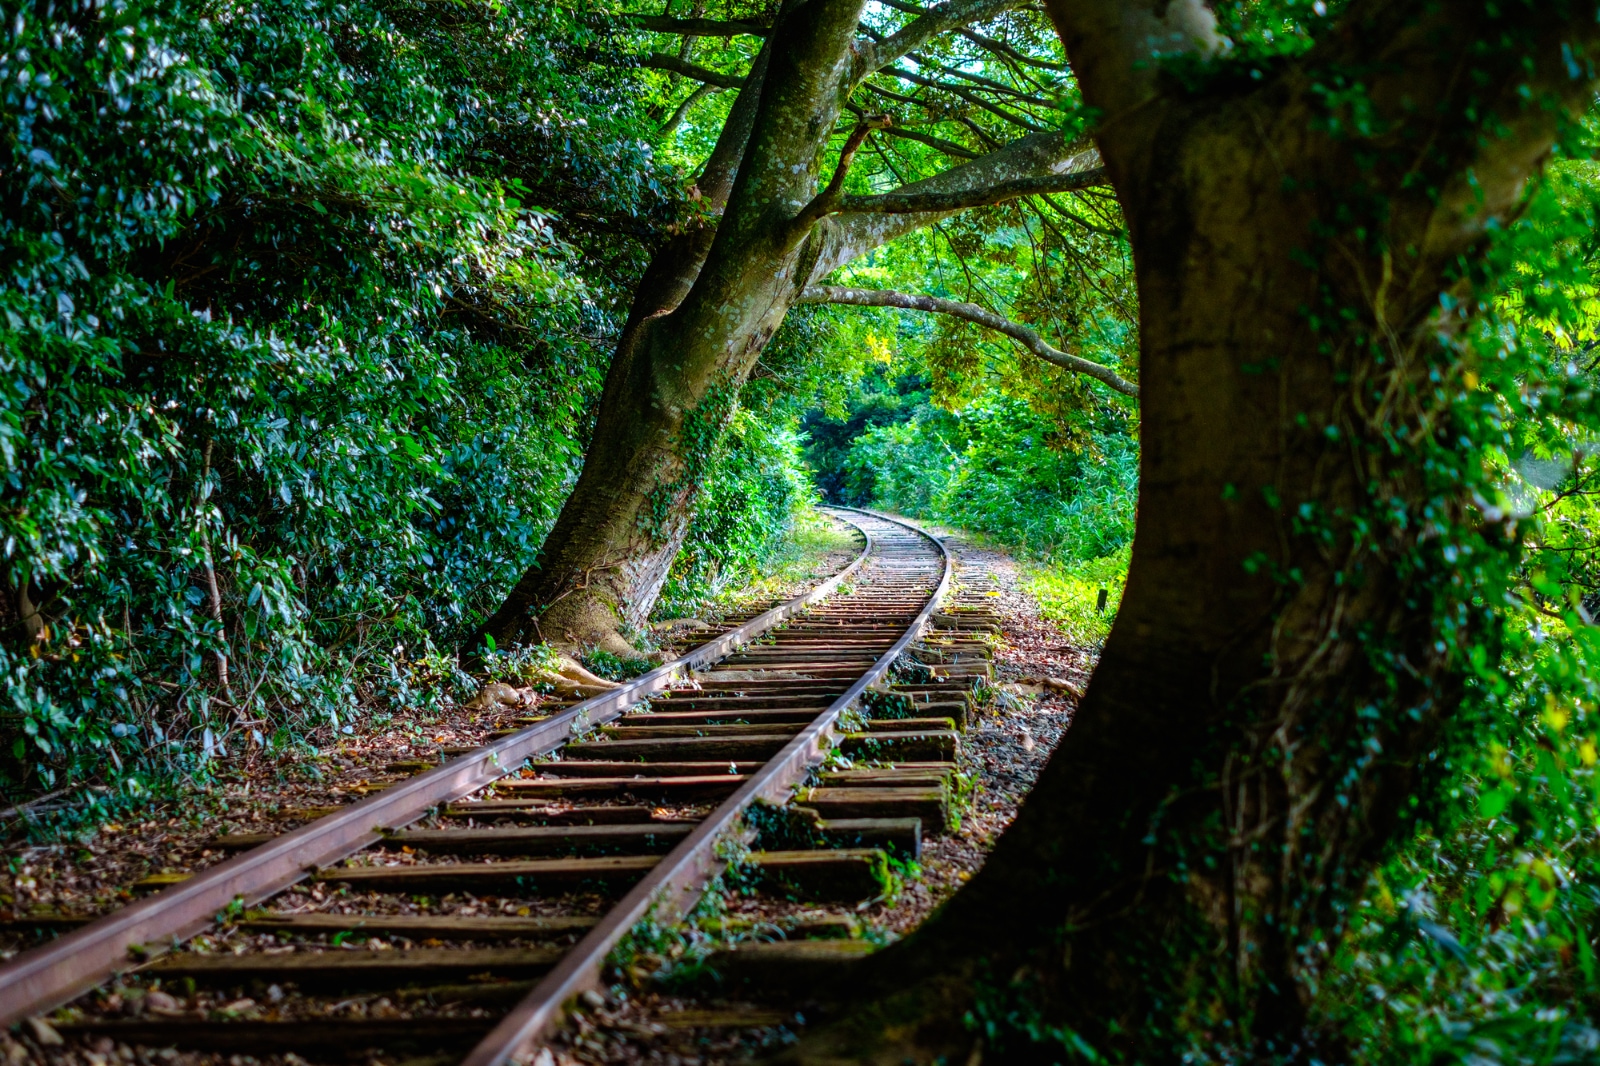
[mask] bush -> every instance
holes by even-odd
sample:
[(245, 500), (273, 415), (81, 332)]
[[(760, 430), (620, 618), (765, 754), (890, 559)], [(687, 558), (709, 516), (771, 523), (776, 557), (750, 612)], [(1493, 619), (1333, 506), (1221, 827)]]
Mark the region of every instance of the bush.
[[(1028, 590), (1036, 600), (1043, 616), (1057, 623), (1070, 640), (1082, 645), (1103, 645), (1115, 620), (1125, 583), (1131, 548), (1131, 543), (1113, 554), (1086, 561), (1060, 564), (1042, 563), (1027, 568)], [(1105, 597), (1103, 610), (1100, 597), (1103, 593)]]
[(816, 495), (801, 460), (799, 436), (778, 418), (767, 420), (749, 411), (737, 412), (701, 495), (682, 550), (671, 569), (653, 615), (662, 619), (693, 615), (703, 603), (755, 581), (792, 542), (797, 515), (814, 505)]
[(870, 428), (855, 439), (844, 461), (845, 481), (883, 506), (982, 533), (1034, 557), (1059, 563), (1085, 562), (1117, 554), (1132, 540), (1138, 445), (1126, 432), (1093, 433), (1089, 448), (1069, 448), (1056, 438), (1054, 426), (1021, 400), (990, 396), (953, 414), (923, 404), (904, 422)]
[[(0, 237), (9, 281), (0, 291), (0, 674), (4, 687), (2, 794), (32, 791), (99, 775), (191, 773), (214, 756), (273, 746), (313, 728), (339, 728), (365, 704), (428, 701), (436, 650), (472, 624), (533, 555), (576, 472), (604, 357), (583, 338), (607, 327), (557, 219), (518, 201), (523, 179), (555, 196), (582, 178), (587, 198), (642, 217), (651, 209), (644, 187), (615, 188), (607, 173), (647, 179), (650, 159), (616, 86), (568, 90), (554, 46), (593, 37), (569, 15), (536, 1), (444, 12), (429, 5), (263, 0), (224, 10), (179, 0), (117, 0), (108, 4), (38, 5), (6, 22), (0, 53), (7, 133), (0, 183)], [(477, 175), (492, 149), (499, 175)]]

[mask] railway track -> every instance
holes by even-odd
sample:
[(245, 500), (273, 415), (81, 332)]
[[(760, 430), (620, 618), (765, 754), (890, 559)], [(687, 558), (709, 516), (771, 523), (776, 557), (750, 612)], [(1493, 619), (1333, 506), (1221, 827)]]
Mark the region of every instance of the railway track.
[[(239, 855), (0, 965), (0, 1022), (10, 1025), (73, 1001), (69, 1020), (33, 1027), (33, 1036), (252, 1054), (292, 1051), (314, 1061), (415, 1059), (497, 1066), (536, 1044), (574, 997), (602, 986), (609, 956), (642, 921), (668, 925), (689, 912), (736, 854), (742, 881), (781, 896), (852, 905), (884, 891), (888, 857), (916, 858), (924, 834), (944, 832), (950, 817), (950, 779), (975, 680), (989, 672), (980, 605), (939, 607), (952, 582), (952, 562), (939, 542), (904, 523), (857, 511), (846, 518), (867, 536), (861, 556), (819, 588), (742, 622), (681, 658), (602, 696), (588, 699), (284, 835), (216, 839)], [(766, 848), (751, 808), (787, 806), (785, 847)]]

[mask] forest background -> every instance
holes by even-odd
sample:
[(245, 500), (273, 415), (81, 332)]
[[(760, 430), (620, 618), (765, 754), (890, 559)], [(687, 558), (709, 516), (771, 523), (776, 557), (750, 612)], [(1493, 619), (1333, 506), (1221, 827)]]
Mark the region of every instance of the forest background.
[[(9, 802), (68, 787), (99, 786), (56, 830), (84, 832), (118, 807), (197, 785), (226, 760), (273, 757), (471, 691), (454, 653), (534, 555), (577, 476), (618, 320), (650, 250), (693, 215), (692, 181), (733, 96), (715, 72), (750, 57), (748, 40), (658, 34), (604, 5), (261, 2), (231, 6), (163, 0), (36, 7), (8, 23), (0, 53), (7, 142), (1, 175), (0, 518), (4, 558), (0, 787)], [(1582, 1061), (1598, 1052), (1596, 828), (1594, 477), (1594, 224), (1600, 184), (1584, 130), (1496, 252), (1501, 288), (1478, 339), (1497, 360), (1467, 387), (1481, 414), (1471, 441), (1501, 491), (1483, 510), (1514, 521), (1523, 550), (1506, 594), (1490, 604), (1506, 624), (1477, 684), (1471, 727), (1455, 735), (1450, 800), (1375, 877), (1324, 996), (1327, 1010), (1372, 1060)], [(701, 503), (656, 615), (681, 616), (773, 565), (816, 498), (886, 507), (990, 536), (1033, 562), (1035, 592), (1078, 640), (1101, 639), (1128, 554), (1137, 492), (1138, 405), (958, 319), (878, 309), (801, 306), (769, 344), (706, 474)], [(1137, 302), (1122, 222), (1111, 191), (1091, 189), (986, 208), (913, 234), (851, 264), (840, 282), (974, 301), (1030, 325), (1051, 343), (1137, 378)], [(918, 58), (915, 71), (943, 70), (945, 89), (908, 82), (902, 95), (927, 114), (921, 137), (876, 137), (855, 182), (919, 171), (933, 154), (1005, 127), (1078, 130), (1086, 123), (1053, 30), (1038, 12), (1018, 8), (989, 27), (1021, 60)], [(1293, 49), (1326, 6), (1237, 4), (1239, 49)], [(1011, 85), (1009, 118), (961, 96), (962, 79)], [(737, 19), (760, 11), (701, 5), (688, 14)]]

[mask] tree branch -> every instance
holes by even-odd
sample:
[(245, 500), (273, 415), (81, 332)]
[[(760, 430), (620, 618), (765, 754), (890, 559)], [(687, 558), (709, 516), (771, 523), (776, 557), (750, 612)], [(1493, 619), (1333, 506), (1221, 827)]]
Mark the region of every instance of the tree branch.
[[(701, 169), (695, 184), (706, 216), (722, 215), (736, 179), (752, 130), (775, 44), (770, 40), (764, 41), (730, 110), (713, 149)], [(658, 251), (636, 287), (624, 336), (635, 323), (675, 310), (686, 297), (701, 272), (716, 229), (695, 226), (672, 238), (670, 245)]]
[[(1026, 55), (1005, 42), (979, 34), (965, 27), (956, 28), (957, 33), (990, 51), (1024, 64), (1048, 70), (1065, 72), (1069, 69), (1068, 65), (1039, 59)], [(921, 16), (929, 13), (926, 8), (900, 0), (878, 0), (885, 6), (908, 13)]]
[(675, 130), (684, 120), (695, 105), (707, 96), (718, 91), (720, 87), (709, 84), (702, 84), (695, 89), (675, 110), (673, 114), (658, 131), (658, 136), (666, 136)]
[(899, 214), (955, 211), (975, 207), (992, 205), (1023, 196), (1072, 191), (1097, 186), (1110, 185), (1104, 167), (1096, 166), (1067, 173), (1025, 177), (997, 183), (991, 186), (916, 193), (904, 191), (878, 195), (857, 195), (840, 197), (836, 211)]
[(754, 126), (756, 115), (775, 43), (768, 39), (763, 44), (741, 86), (711, 155), (707, 160), (696, 183), (704, 197), (707, 210), (720, 213), (730, 193)]
[(965, 88), (892, 67), (883, 68), (879, 73), (957, 96), (971, 104), (995, 115), (1004, 121), (1034, 132), (1044, 132), (1044, 128), (1026, 117), (1003, 109)]
[(897, 308), (943, 314), (969, 321), (1005, 335), (1019, 342), (1037, 357), (1060, 367), (1098, 380), (1117, 391), (1136, 399), (1140, 389), (1106, 366), (1060, 350), (1046, 343), (1037, 332), (978, 305), (935, 297), (893, 291), (834, 286), (814, 286), (803, 290), (797, 302)]
[(857, 51), (857, 62), (852, 81), (858, 83), (868, 75), (889, 65), (936, 37), (974, 22), (984, 21), (1021, 4), (1025, 0), (948, 0), (924, 12), (900, 30), (881, 42), (863, 44)]
[[(1063, 177), (1100, 166), (1098, 152), (1074, 150), (1074, 143), (1060, 132), (1028, 135), (973, 160), (889, 193), (886, 197), (960, 193), (962, 202), (968, 203), (996, 185), (1032, 178)], [(907, 212), (851, 211), (831, 215), (819, 224), (821, 243), (816, 261), (804, 284), (817, 284), (841, 265), (904, 234), (944, 219), (961, 208), (943, 206), (933, 209)]]
[(888, 117), (880, 114), (869, 114), (861, 117), (844, 144), (834, 173), (827, 187), (810, 201), (795, 218), (796, 228), (808, 229), (819, 219), (836, 211), (841, 200), (843, 184), (857, 152), (873, 129), (883, 128), (891, 124)]
[(717, 72), (672, 55), (663, 53), (647, 53), (614, 58), (599, 58), (599, 61), (621, 66), (632, 65), (640, 67), (663, 70), (721, 88), (741, 88), (744, 83), (744, 78)]
[(956, 32), (986, 50), (1019, 63), (1040, 69), (1064, 73), (1070, 69), (1067, 64), (1044, 60), (1028, 56), (1005, 42), (978, 33), (969, 29), (963, 28)]
[(1019, 102), (1048, 110), (1053, 108), (1051, 101), (989, 78), (967, 72), (941, 62), (921, 52), (913, 52), (908, 55), (921, 66), (936, 69), (948, 76), (972, 83), (975, 87), (988, 89), (1014, 98)]
[(916, 106), (930, 113), (944, 117), (949, 115), (949, 109), (931, 101), (917, 99), (911, 96), (895, 92), (869, 81), (863, 84), (867, 90), (883, 98), (899, 103)]
[(634, 25), (647, 31), (668, 34), (703, 37), (728, 37), (744, 35), (766, 36), (772, 27), (763, 23), (740, 20), (723, 21), (699, 18), (677, 18), (639, 14), (631, 14), (625, 17)]
[[(926, 100), (921, 100), (893, 92), (869, 81), (862, 84), (866, 89), (881, 97), (895, 102), (914, 105), (926, 111), (933, 122), (954, 122), (965, 126), (982, 142), (993, 148), (997, 148), (1001, 144), (964, 115), (951, 113)], [(961, 153), (966, 158), (975, 158), (979, 153), (968, 151)], [(896, 127), (889, 127), (888, 132), (893, 132)]]

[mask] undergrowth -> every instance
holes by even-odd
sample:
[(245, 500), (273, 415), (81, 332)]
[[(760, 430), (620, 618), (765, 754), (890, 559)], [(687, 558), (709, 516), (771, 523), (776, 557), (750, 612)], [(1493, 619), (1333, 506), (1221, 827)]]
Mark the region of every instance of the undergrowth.
[(1085, 646), (1102, 647), (1114, 622), (1126, 580), (1131, 544), (1111, 555), (1083, 561), (1055, 562), (1023, 559), (1026, 588), (1038, 605), (1041, 616), (1056, 624), (1073, 644)]
[(806, 504), (787, 513), (782, 535), (764, 543), (763, 553), (749, 558), (737, 569), (716, 572), (719, 579), (696, 586), (670, 583), (655, 611), (656, 618), (699, 617), (716, 618), (757, 603), (792, 594), (796, 585), (820, 579), (838, 567), (823, 562), (830, 556), (855, 555), (860, 549), (860, 536), (814, 508), (808, 496)]

